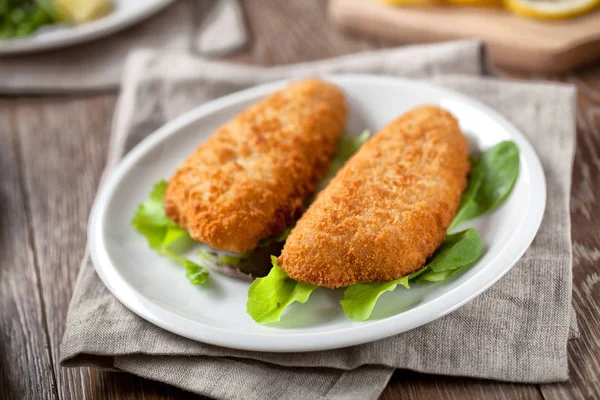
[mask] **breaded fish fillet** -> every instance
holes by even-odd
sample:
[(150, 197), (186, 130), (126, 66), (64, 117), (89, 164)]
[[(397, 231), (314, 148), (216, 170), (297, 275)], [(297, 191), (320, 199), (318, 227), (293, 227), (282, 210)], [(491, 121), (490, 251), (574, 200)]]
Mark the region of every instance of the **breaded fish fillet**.
[(391, 281), (418, 270), (440, 245), (457, 210), (462, 192), (466, 188), (469, 166), (467, 141), (452, 115), (438, 107), (426, 106), (412, 110), (389, 124), (364, 144), (323, 191), (297, 223), (287, 240), (278, 263), (290, 277), (299, 281), (332, 288), (344, 287), (358, 283)]
[(312, 195), (318, 182), (324, 178), (338, 141), (343, 131), (347, 112), (343, 94), (338, 88), (326, 82), (314, 79), (295, 83), (250, 107), (219, 129), (187, 159), (170, 180), (164, 200), (166, 215), (188, 231), (193, 239), (206, 243), (216, 249), (239, 253), (254, 249), (260, 240), (280, 234), (299, 214), (306, 199)]

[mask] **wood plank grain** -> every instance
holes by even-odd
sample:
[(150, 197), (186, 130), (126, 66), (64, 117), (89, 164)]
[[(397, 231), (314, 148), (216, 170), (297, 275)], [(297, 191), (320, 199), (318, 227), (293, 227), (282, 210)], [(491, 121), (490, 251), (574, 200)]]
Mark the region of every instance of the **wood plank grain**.
[(106, 145), (115, 97), (111, 95), (96, 98), (72, 99), (22, 98), (15, 102), (13, 115), (22, 145), (21, 156), (24, 160), (23, 178), (31, 215), (32, 236), (36, 243), (36, 256), (40, 263), (40, 282), (44, 302), (46, 306), (49, 338), (60, 398), (94, 398), (86, 383), (95, 380), (98, 373), (86, 368), (74, 370), (63, 369), (58, 366), (59, 348), (72, 289), (85, 248), (86, 238), (86, 222), (106, 153)]
[(489, 399), (509, 400), (518, 399), (522, 400), (541, 399), (542, 397), (536, 385), (515, 384), (484, 380), (456, 377), (447, 377), (421, 374), (413, 371), (397, 370), (382, 395), (380, 400), (407, 399)]
[(58, 393), (62, 399), (137, 399), (141, 396), (147, 399), (174, 399), (189, 398), (190, 394), (170, 386), (125, 374), (102, 372), (92, 368), (62, 368), (58, 366), (59, 348), (71, 294), (85, 248), (87, 219), (105, 161), (112, 116), (117, 95), (100, 96), (74, 99), (68, 98), (22, 98), (12, 101), (13, 115), (22, 146), (21, 153), (24, 160), (23, 177), (31, 213), (32, 236), (36, 242), (36, 256), (40, 261), (40, 284), (47, 309), (47, 321), (56, 377), (58, 382)]
[(28, 229), (28, 217), (21, 178), (22, 161), (19, 157), (19, 141), (12, 122), (10, 102), (0, 101), (0, 169), (1, 173), (0, 186), (0, 368), (0, 399), (12, 399), (17, 393), (21, 398), (34, 399), (57, 399), (58, 397), (48, 344), (48, 336), (39, 287), (39, 280), (33, 246)]

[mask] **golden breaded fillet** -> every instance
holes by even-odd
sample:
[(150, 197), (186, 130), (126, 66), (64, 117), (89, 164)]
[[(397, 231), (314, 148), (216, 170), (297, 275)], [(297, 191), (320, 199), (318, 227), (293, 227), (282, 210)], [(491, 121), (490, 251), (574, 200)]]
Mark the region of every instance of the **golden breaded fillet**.
[(278, 263), (290, 277), (299, 281), (332, 288), (343, 287), (358, 283), (391, 281), (418, 270), (440, 245), (457, 210), (462, 192), (466, 187), (469, 168), (467, 141), (452, 115), (437, 107), (425, 106), (408, 112), (385, 127), (366, 143), (337, 174), (297, 223), (287, 240)]
[(204, 242), (216, 249), (242, 253), (255, 248), (260, 240), (279, 234), (301, 213), (304, 201), (312, 195), (318, 182), (324, 178), (338, 141), (343, 131), (347, 112), (343, 94), (337, 87), (320, 80), (307, 80), (293, 84), (250, 107), (219, 129), (187, 159), (170, 180), (164, 199), (166, 215), (189, 231), (193, 239)]

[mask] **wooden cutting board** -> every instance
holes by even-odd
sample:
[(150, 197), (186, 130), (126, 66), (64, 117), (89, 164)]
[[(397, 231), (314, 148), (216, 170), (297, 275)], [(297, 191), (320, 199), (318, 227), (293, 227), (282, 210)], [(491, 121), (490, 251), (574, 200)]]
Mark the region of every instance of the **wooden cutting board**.
[(503, 9), (445, 6), (392, 6), (377, 0), (331, 0), (329, 4), (329, 15), (331, 20), (343, 28), (405, 43), (430, 42), (466, 38), (481, 38), (487, 45), (488, 53), (492, 61), (499, 66), (515, 69), (538, 72), (563, 72), (583, 64), (587, 64), (600, 59), (600, 10), (574, 19), (554, 21), (538, 21), (514, 15)]

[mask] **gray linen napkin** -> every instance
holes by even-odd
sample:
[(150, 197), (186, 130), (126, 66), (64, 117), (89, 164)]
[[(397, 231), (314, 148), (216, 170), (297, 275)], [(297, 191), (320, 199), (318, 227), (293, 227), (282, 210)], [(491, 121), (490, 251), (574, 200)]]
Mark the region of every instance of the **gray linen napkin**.
[(149, 19), (105, 38), (88, 42), (75, 46), (27, 55), (0, 56), (0, 93), (61, 93), (75, 91), (105, 90), (118, 89), (124, 63), (129, 52), (137, 48), (148, 48), (206, 54), (219, 53), (239, 47), (246, 42), (246, 31), (237, 0), (178, 0)]
[(481, 45), (476, 42), (455, 42), (366, 53), (313, 63), (274, 68), (238, 66), (195, 59), (182, 54), (171, 54), (168, 58), (151, 51), (140, 51), (130, 56), (123, 77), (122, 93), (115, 118), (107, 168), (109, 172), (125, 152), (166, 121), (206, 101), (229, 92), (270, 80), (326, 73), (358, 72), (427, 78), (483, 101), (510, 119), (529, 139), (536, 149), (544, 165), (548, 187), (548, 200), (545, 217), (536, 239), (521, 261), (501, 280), (476, 299), (449, 315), (407, 333), (359, 346), (320, 352), (276, 354), (232, 350), (197, 342), (174, 335), (141, 319), (120, 304), (100, 282), (86, 254), (75, 288), (61, 348), (61, 364), (69, 367), (86, 365), (126, 371), (216, 398), (237, 399), (285, 398), (294, 399), (376, 399), (396, 367), (431, 373), (476, 377), (521, 382), (544, 382), (561, 381), (568, 378), (567, 340), (578, 335), (571, 305), (571, 256), (569, 195), (575, 132), (574, 121), (575, 91), (571, 86), (551, 84), (530, 84), (481, 78)]

